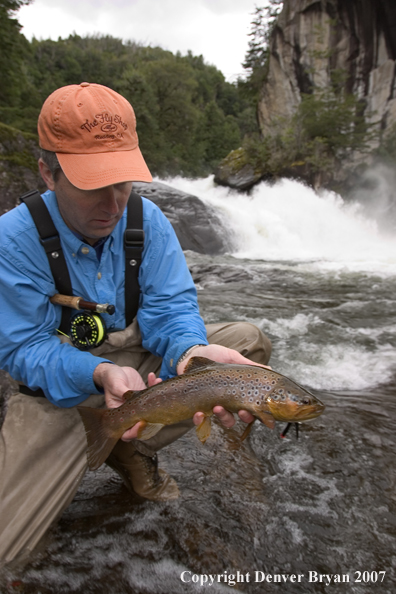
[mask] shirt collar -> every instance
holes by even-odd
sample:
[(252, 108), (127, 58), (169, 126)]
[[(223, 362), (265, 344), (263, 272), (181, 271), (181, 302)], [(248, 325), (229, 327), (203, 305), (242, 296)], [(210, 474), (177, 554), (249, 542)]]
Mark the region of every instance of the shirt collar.
[(71, 230), (74, 236), (78, 238), (81, 241), (94, 248), (95, 250), (98, 261), (100, 261), (103, 250), (105, 243), (110, 236), (106, 236), (102, 238), (101, 238), (92, 245), (85, 241), (82, 235), (75, 231)]

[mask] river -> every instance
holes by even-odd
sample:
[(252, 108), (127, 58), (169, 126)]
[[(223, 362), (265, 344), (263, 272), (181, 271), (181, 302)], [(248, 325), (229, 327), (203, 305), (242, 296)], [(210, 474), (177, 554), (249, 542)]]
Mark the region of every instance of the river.
[(177, 479), (182, 495), (176, 502), (133, 504), (117, 476), (107, 466), (86, 475), (77, 496), (43, 544), (42, 551), (21, 571), (7, 571), (2, 577), (3, 592), (123, 594), (175, 594), (189, 592), (229, 592), (230, 588), (250, 594), (281, 591), (286, 594), (332, 593), (341, 594), (394, 593), (396, 584), (396, 431), (396, 244), (393, 228), (382, 212), (374, 215), (375, 204), (344, 203), (335, 193), (317, 194), (298, 182), (285, 180), (273, 186), (259, 184), (248, 197), (214, 186), (211, 178), (193, 181), (177, 178), (165, 183), (198, 196), (217, 211), (227, 232), (228, 253), (213, 257), (187, 251), (186, 257), (197, 286), (201, 311), (206, 321), (248, 320), (259, 326), (273, 342), (272, 367), (313, 391), (327, 405), (323, 416), (301, 426), (298, 440), (293, 429), (281, 440), (282, 423), (273, 432), (256, 422), (248, 441), (240, 442), (241, 425), (227, 431), (216, 425), (211, 437), (203, 447), (192, 432), (160, 453), (161, 465)]

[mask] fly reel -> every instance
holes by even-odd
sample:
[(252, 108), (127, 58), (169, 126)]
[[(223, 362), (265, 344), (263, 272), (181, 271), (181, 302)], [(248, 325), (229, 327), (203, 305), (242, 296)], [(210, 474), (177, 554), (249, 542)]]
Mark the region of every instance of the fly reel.
[(99, 314), (91, 312), (87, 310), (82, 310), (73, 315), (70, 320), (70, 329), (69, 334), (73, 345), (80, 350), (88, 350), (100, 346), (104, 341), (107, 335), (106, 324)]
[(115, 312), (115, 306), (107, 303), (102, 304), (86, 301), (79, 297), (56, 294), (50, 298), (51, 303), (80, 310), (70, 318), (69, 336), (74, 346), (81, 350), (88, 350), (100, 346), (104, 341), (107, 336), (106, 324), (98, 312), (113, 315)]

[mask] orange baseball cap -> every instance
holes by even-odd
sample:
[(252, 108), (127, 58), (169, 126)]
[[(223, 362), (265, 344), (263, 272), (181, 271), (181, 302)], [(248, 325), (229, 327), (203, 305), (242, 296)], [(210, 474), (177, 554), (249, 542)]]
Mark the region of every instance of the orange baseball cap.
[(139, 148), (135, 114), (131, 105), (125, 98), (111, 89), (101, 85), (84, 82), (79, 85), (71, 85), (60, 88), (50, 95), (43, 105), (38, 121), (39, 144), (41, 148), (56, 153), (63, 172), (71, 183), (79, 189), (89, 190), (127, 181), (139, 181), (152, 182), (152, 177)]

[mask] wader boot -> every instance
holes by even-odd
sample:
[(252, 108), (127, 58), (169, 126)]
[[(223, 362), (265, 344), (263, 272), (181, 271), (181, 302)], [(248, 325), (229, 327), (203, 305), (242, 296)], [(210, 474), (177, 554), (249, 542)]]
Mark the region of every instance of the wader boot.
[(166, 501), (178, 498), (180, 493), (177, 485), (172, 477), (158, 467), (157, 455), (151, 456), (145, 455), (138, 451), (132, 442), (124, 442), (120, 440), (116, 445), (105, 463), (119, 474), (130, 492), (144, 499), (155, 501)]

